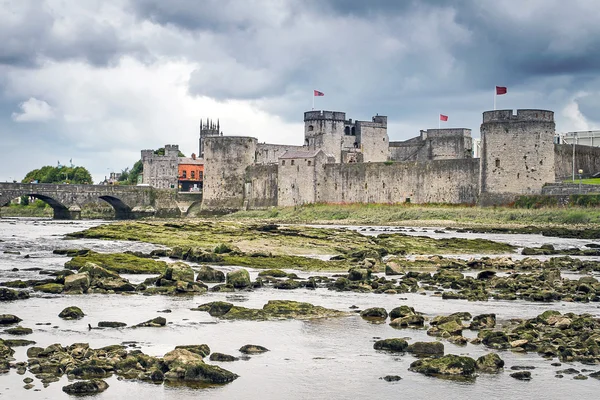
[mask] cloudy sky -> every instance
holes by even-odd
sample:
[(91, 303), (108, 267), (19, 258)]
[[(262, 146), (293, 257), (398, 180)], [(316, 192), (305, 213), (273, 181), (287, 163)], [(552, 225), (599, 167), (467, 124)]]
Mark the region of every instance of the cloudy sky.
[(162, 147), (165, 143), (179, 144), (186, 156), (197, 151), (199, 118), (219, 118), (225, 135), (251, 135), (263, 142), (298, 144), (303, 142), (302, 113), (310, 109), (313, 88), (326, 93), (315, 100), (317, 109), (346, 111), (349, 118), (365, 120), (376, 114), (388, 115), (390, 140), (404, 140), (417, 135), (420, 129), (437, 128), (439, 113), (450, 115), (445, 127), (468, 127), (478, 137), (482, 111), (493, 108), (493, 86), (508, 86), (508, 94), (498, 98), (498, 108), (538, 108), (555, 110), (558, 131), (600, 129), (600, 3), (596, 0), (501, 0), (495, 1), (375, 0), (0, 0), (0, 180), (21, 179), (30, 169), (70, 162), (88, 167), (97, 182), (110, 171), (119, 171), (139, 160), (141, 149)]

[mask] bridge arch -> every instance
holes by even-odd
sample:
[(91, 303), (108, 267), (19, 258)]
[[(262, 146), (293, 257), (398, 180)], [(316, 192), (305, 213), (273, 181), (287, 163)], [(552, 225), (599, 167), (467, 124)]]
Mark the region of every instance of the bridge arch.
[(35, 198), (43, 201), (47, 204), (52, 207), (54, 215), (54, 219), (80, 219), (80, 210), (71, 209), (63, 204), (59, 201), (52, 197), (46, 195), (35, 193), (21, 192), (19, 193), (12, 193), (13, 197), (6, 202), (8, 204), (12, 199), (17, 198), (23, 196), (27, 196)]
[(98, 198), (106, 202), (112, 206), (115, 212), (115, 219), (133, 219), (134, 217), (131, 207), (126, 204), (120, 199), (114, 196), (102, 195)]

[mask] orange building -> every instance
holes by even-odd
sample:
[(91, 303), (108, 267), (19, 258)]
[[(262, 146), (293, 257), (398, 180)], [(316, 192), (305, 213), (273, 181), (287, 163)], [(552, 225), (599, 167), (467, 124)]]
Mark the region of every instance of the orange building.
[(197, 159), (195, 154), (192, 154), (192, 157), (180, 157), (178, 164), (178, 181), (179, 191), (187, 192), (200, 191), (202, 190), (203, 177), (204, 171), (204, 163), (202, 159)]

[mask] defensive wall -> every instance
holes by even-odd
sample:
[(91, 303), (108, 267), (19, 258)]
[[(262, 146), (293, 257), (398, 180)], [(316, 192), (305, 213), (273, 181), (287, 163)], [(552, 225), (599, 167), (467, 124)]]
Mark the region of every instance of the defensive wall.
[(395, 161), (418, 161), (435, 160), (472, 158), (472, 143), (471, 130), (464, 128), (452, 128), (450, 129), (430, 129), (421, 131), (420, 136), (404, 141), (394, 141), (389, 143), (389, 159)]
[[(596, 147), (581, 145), (575, 145), (575, 177), (578, 178), (578, 173), (579, 169), (583, 170), (584, 177), (589, 177), (600, 172), (600, 148)], [(555, 162), (555, 170), (556, 180), (568, 180), (573, 178), (573, 145), (565, 144), (554, 144)]]

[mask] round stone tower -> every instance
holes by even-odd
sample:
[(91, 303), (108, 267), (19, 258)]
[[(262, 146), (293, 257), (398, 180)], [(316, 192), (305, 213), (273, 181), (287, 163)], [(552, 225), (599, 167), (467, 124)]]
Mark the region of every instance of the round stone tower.
[(325, 111), (310, 111), (304, 113), (305, 131), (305, 140), (304, 144), (310, 150), (316, 150), (321, 149), (324, 153), (333, 155), (338, 163), (341, 162), (341, 155), (346, 116), (345, 112)]
[(555, 181), (554, 152), (554, 137), (555, 131), (554, 112), (545, 110), (520, 109), (514, 115), (512, 110), (498, 110), (484, 112), (481, 127), (480, 194), (480, 203), (485, 204), (497, 204), (510, 201), (518, 195), (529, 194), (540, 194), (543, 184)]
[(229, 136), (209, 136), (204, 138), (204, 175), (202, 209), (217, 211), (230, 211), (243, 209), (244, 204), (245, 182), (246, 167), (255, 164), (257, 139), (251, 137)]

